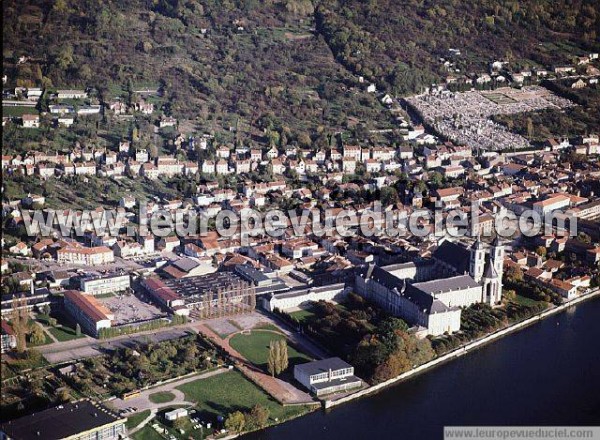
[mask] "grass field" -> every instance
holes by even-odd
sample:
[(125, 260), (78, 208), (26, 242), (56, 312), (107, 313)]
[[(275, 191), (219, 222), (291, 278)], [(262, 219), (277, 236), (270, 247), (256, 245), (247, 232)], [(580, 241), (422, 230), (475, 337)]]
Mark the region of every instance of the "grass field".
[(37, 316), (37, 320), (45, 325), (46, 325), (48, 331), (60, 342), (62, 342), (80, 338), (85, 336), (83, 334), (77, 335), (74, 328), (64, 324), (59, 324), (55, 327), (49, 326), (49, 317), (45, 315), (41, 314)]
[(132, 416), (127, 418), (126, 427), (129, 429), (135, 428), (137, 426), (146, 418), (150, 415), (151, 411), (150, 409), (143, 411)]
[(19, 117), (25, 114), (33, 114), (37, 115), (39, 114), (38, 110), (34, 107), (22, 106), (2, 106), (2, 116)]
[(159, 434), (148, 424), (143, 428), (139, 431), (132, 435), (131, 438), (135, 440), (164, 440), (164, 437)]
[(295, 318), (301, 323), (302, 323), (306, 320), (310, 319), (311, 317), (315, 316), (313, 312), (312, 312), (310, 308), (306, 308), (308, 309), (304, 309), (293, 312), (290, 313), (291, 316)]
[(514, 302), (521, 305), (528, 306), (533, 306), (537, 305), (541, 303), (540, 301), (536, 301), (532, 299), (520, 295), (516, 295), (513, 301)]
[(48, 328), (49, 332), (59, 341), (61, 342), (76, 339), (83, 337), (83, 334), (78, 336), (75, 330), (69, 327), (65, 326), (58, 326), (56, 327), (52, 327)]
[(230, 371), (218, 375), (184, 384), (178, 387), (186, 396), (186, 400), (196, 402), (196, 407), (203, 416), (213, 419), (219, 415), (226, 415), (237, 410), (244, 411), (250, 410), (255, 404), (259, 404), (269, 409), (271, 418), (287, 419), (307, 412), (307, 408), (302, 406), (294, 406), (284, 407), (265, 393), (257, 386), (248, 380), (240, 373), (236, 371)]
[[(249, 361), (258, 366), (266, 369), (266, 365), (268, 360), (270, 341), (285, 339), (284, 335), (267, 330), (252, 330), (249, 335), (240, 333), (233, 336), (230, 340), (230, 345)], [(308, 356), (300, 352), (288, 345), (288, 357), (290, 367), (299, 363), (303, 363), (311, 360)]]
[(151, 394), (150, 393), (149, 400), (152, 402), (157, 404), (170, 402), (174, 400), (176, 396), (172, 393), (167, 391), (162, 391), (164, 392), (159, 392)]

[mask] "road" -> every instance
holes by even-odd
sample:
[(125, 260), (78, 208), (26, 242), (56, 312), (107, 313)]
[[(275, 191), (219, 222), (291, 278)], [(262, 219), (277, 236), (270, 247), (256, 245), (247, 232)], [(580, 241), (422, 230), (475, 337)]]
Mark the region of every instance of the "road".
[[(141, 412), (148, 409), (155, 410), (174, 405), (194, 405), (194, 402), (186, 401), (184, 393), (176, 388), (187, 383), (221, 374), (229, 370), (225, 368), (219, 368), (219, 369), (204, 373), (201, 373), (178, 380), (171, 381), (171, 382), (150, 388), (141, 392), (139, 396), (125, 400), (119, 398), (111, 400), (109, 405), (118, 410), (122, 410), (129, 407), (133, 407), (137, 408), (136, 412)], [(150, 401), (149, 396), (159, 392), (171, 392), (175, 397), (173, 401), (162, 403), (154, 403)]]
[[(88, 336), (82, 338), (61, 342), (56, 342), (38, 347), (37, 349), (51, 364), (78, 360), (100, 355), (103, 351), (123, 347), (132, 347), (139, 343), (156, 342), (180, 338), (190, 333), (197, 333), (203, 321), (198, 322), (191, 322), (177, 326), (154, 330), (102, 340), (95, 339)], [(289, 339), (303, 351), (315, 358), (325, 358), (329, 356), (326, 352), (304, 336), (298, 333), (282, 322), (274, 319), (270, 316), (259, 311), (254, 311), (260, 320), (270, 323), (280, 328)]]
[(100, 355), (103, 351), (123, 347), (132, 347), (139, 343), (156, 342), (173, 339), (177, 339), (190, 333), (198, 333), (191, 322), (178, 326), (138, 333), (137, 334), (120, 336), (105, 340), (99, 340), (88, 337), (57, 343), (48, 344), (37, 348), (49, 363), (59, 363), (77, 360)]

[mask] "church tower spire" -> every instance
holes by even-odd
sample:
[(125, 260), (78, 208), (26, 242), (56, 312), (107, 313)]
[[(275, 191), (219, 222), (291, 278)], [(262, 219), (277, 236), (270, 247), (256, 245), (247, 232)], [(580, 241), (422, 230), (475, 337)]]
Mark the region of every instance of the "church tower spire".
[(483, 245), (479, 237), (470, 248), (470, 267), (469, 273), (473, 278), (476, 282), (480, 282), (483, 276), (485, 265), (485, 251)]
[(492, 243), (491, 252), (490, 258), (495, 270), (501, 280), (503, 274), (504, 256), (504, 247), (497, 236)]

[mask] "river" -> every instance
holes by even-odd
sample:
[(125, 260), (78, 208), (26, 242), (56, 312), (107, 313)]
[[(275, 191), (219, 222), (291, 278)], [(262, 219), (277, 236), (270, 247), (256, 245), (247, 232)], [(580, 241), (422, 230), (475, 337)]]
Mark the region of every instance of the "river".
[(600, 299), (593, 299), (494, 342), (467, 355), (439, 366), (420, 375), (375, 394), (335, 408), (327, 412), (318, 411), (286, 423), (244, 436), (245, 440), (300, 440), (365, 439), (442, 440), (443, 426), (472, 425), (528, 425), (537, 426), (580, 425), (600, 425)]

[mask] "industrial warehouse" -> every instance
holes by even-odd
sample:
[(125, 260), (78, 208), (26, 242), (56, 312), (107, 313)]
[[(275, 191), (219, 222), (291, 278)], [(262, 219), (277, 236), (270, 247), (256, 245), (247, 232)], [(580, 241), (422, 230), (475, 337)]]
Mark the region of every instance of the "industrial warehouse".
[(141, 284), (152, 298), (175, 314), (184, 315), (189, 315), (197, 319), (241, 313), (253, 310), (256, 305), (256, 290), (253, 284), (230, 272), (217, 272), (210, 274), (178, 279), (161, 280), (153, 277), (142, 280)]

